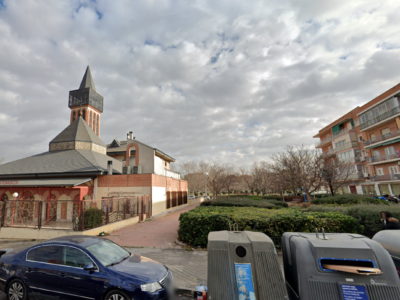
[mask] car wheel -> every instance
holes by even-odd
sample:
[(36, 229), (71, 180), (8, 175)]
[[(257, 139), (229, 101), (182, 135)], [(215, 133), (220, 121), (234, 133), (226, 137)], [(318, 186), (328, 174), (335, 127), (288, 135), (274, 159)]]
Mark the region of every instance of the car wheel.
[(7, 299), (10, 300), (26, 300), (28, 299), (27, 295), (27, 291), (25, 285), (22, 281), (18, 279), (15, 279), (11, 281), (7, 288), (6, 295), (7, 293)]
[(130, 300), (130, 298), (127, 294), (122, 291), (117, 290), (113, 290), (106, 294), (105, 298), (103, 299), (108, 300)]

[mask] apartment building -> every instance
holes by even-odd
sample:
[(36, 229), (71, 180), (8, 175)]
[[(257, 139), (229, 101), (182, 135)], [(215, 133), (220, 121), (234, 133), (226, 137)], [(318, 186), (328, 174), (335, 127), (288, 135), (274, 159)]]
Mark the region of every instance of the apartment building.
[(399, 170), (400, 160), (400, 83), (362, 106), (355, 108), (319, 131), (314, 137), (320, 139), (316, 147), (322, 149), (322, 151), (354, 166), (354, 173), (342, 192), (347, 193), (370, 194), (383, 194), (400, 195), (400, 174)]

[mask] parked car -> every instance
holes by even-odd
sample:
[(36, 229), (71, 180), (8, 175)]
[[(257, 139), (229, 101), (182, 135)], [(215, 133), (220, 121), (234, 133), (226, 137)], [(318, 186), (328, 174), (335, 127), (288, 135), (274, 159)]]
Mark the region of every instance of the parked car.
[(190, 199), (195, 199), (195, 196), (193, 195), (189, 195), (188, 197), (188, 201)]
[(208, 196), (204, 196), (204, 200), (210, 200), (210, 197)]
[(132, 254), (108, 239), (89, 236), (67, 236), (50, 240), (20, 251), (14, 251), (10, 249), (0, 250), (0, 289), (7, 294), (8, 299), (18, 300), (33, 299), (94, 299), (98, 300), (165, 299), (171, 299), (172, 291), (172, 275), (166, 266), (152, 260)]

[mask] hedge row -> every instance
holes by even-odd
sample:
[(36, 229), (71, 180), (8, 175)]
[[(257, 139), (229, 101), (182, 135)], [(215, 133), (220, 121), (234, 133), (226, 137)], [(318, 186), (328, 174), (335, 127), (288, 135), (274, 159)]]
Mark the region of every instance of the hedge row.
[(320, 228), (324, 227), (326, 232), (344, 232), (359, 233), (363, 232), (363, 227), (353, 218), (340, 213), (317, 213), (313, 212), (303, 213), (297, 210), (291, 209), (272, 210), (260, 208), (248, 207), (225, 207), (201, 206), (180, 215), (180, 226), (178, 232), (180, 240), (190, 245), (205, 247), (207, 246), (208, 236), (209, 232), (214, 231), (229, 230), (229, 224), (236, 223), (240, 231), (246, 230), (262, 232), (272, 237), (279, 237), (285, 232), (314, 232), (316, 227)]
[(382, 225), (380, 212), (384, 211), (388, 211), (393, 214), (395, 218), (400, 219), (400, 205), (396, 204), (389, 204), (385, 202), (385, 204), (377, 205), (369, 204), (349, 206), (321, 206), (323, 205), (315, 206), (311, 206), (307, 208), (307, 211), (316, 212), (339, 212), (345, 215), (350, 216), (358, 220), (359, 224), (363, 225), (364, 229), (363, 234), (371, 238), (374, 234), (382, 229)]
[(220, 198), (216, 200), (205, 201), (201, 203), (201, 206), (214, 206), (237, 207), (255, 207), (273, 209), (277, 209), (284, 208), (288, 207), (288, 204), (282, 201), (272, 200), (255, 200), (244, 198), (246, 199), (232, 198), (228, 198), (226, 199)]
[(367, 196), (352, 194), (349, 194), (345, 195), (338, 195), (327, 197), (312, 200), (311, 202), (312, 204), (321, 205), (331, 204), (342, 205), (366, 204), (368, 203), (373, 204), (388, 204), (388, 202), (383, 200), (372, 198)]

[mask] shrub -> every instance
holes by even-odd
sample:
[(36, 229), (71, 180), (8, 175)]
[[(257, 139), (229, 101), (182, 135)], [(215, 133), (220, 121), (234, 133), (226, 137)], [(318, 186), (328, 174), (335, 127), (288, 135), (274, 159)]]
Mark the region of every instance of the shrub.
[(208, 234), (213, 231), (229, 230), (229, 223), (236, 223), (240, 231), (245, 230), (262, 232), (272, 237), (279, 237), (285, 232), (314, 232), (316, 227), (320, 228), (324, 227), (326, 232), (342, 232), (361, 233), (363, 229), (356, 219), (349, 216), (334, 212), (322, 213), (311, 212), (303, 213), (297, 210), (291, 209), (272, 210), (260, 208), (248, 207), (227, 207), (201, 206), (180, 215), (180, 226), (178, 232), (180, 240), (193, 246), (207, 247)]
[(84, 216), (84, 229), (88, 229), (96, 227), (103, 225), (103, 213), (101, 209), (94, 207), (86, 210), (85, 209)]
[(307, 208), (306, 211), (313, 212), (339, 212), (345, 214), (347, 214), (347, 210), (351, 207), (347, 206), (343, 206), (329, 205), (312, 205)]
[(366, 196), (354, 194), (348, 194), (344, 195), (338, 195), (317, 199), (315, 199), (311, 201), (312, 204), (321, 205), (329, 204), (344, 205), (365, 204), (369, 203), (372, 204), (384, 204), (388, 205), (389, 203), (386, 201), (378, 199), (373, 198)]
[(263, 197), (264, 199), (269, 200), (282, 200), (282, 197), (278, 195), (267, 195)]
[(376, 233), (382, 229), (382, 222), (380, 221), (381, 217), (380, 212), (383, 211), (388, 211), (393, 214), (394, 218), (400, 219), (400, 205), (394, 204), (392, 205), (360, 205), (349, 207), (347, 211), (347, 215), (357, 219), (360, 224), (364, 226), (364, 230), (363, 234), (371, 238)]
[(264, 201), (254, 200), (248, 199), (229, 198), (225, 199), (219, 199), (211, 201), (205, 201), (201, 203), (201, 206), (213, 206), (234, 207), (256, 207), (272, 209), (279, 209), (283, 207), (286, 203), (282, 202), (283, 205), (277, 205), (271, 201)]

